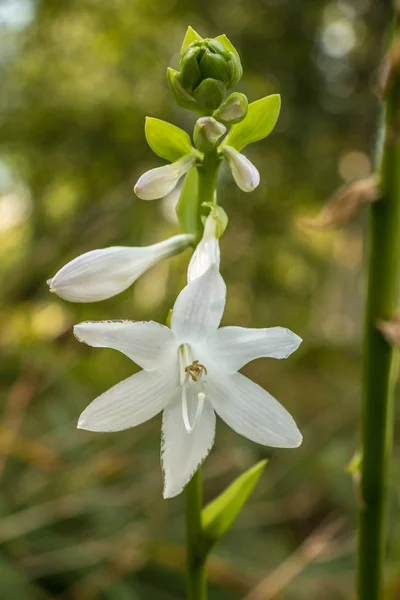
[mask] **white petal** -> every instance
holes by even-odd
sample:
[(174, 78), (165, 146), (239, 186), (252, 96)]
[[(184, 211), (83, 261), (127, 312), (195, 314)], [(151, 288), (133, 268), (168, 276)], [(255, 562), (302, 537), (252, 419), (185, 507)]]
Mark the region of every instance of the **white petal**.
[(95, 302), (109, 298), (125, 290), (143, 273), (158, 261), (181, 251), (192, 242), (193, 236), (184, 234), (172, 237), (162, 242), (145, 247), (114, 247), (94, 250), (79, 256), (60, 269), (54, 277), (48, 281), (50, 291), (69, 301), (76, 302)]
[(224, 375), (219, 372), (209, 373), (204, 382), (204, 390), (218, 415), (233, 429), (238, 433), (251, 440), (267, 446), (287, 448), (298, 447), (301, 443), (302, 437), (292, 417), (280, 403), (261, 387), (246, 377), (238, 373), (231, 375)]
[(74, 333), (78, 340), (91, 346), (116, 349), (124, 354), (144, 369), (151, 370), (158, 368), (166, 358), (176, 351), (177, 356), (177, 342), (175, 336), (168, 327), (152, 321), (148, 322), (118, 321), (101, 321), (97, 322), (84, 322), (74, 326)]
[(214, 443), (215, 431), (215, 412), (206, 397), (201, 417), (191, 433), (187, 432), (183, 423), (181, 402), (180, 398), (168, 405), (163, 413), (162, 436), (162, 465), (164, 473), (164, 497), (169, 498), (177, 495), (181, 492), (210, 451)]
[(84, 410), (79, 419), (78, 428), (94, 431), (120, 431), (136, 426), (152, 418), (165, 408), (179, 385), (177, 365), (170, 364), (169, 368), (151, 372), (141, 371), (119, 383), (98, 397)]
[(230, 326), (218, 329), (208, 342), (211, 352), (220, 365), (229, 373), (234, 373), (249, 362), (257, 358), (266, 357), (281, 359), (286, 358), (297, 349), (302, 341), (301, 338), (291, 331), (283, 327), (276, 327), (261, 329), (254, 329)]
[(210, 334), (215, 332), (221, 320), (225, 305), (226, 293), (226, 286), (217, 268), (213, 264), (205, 274), (188, 284), (180, 293), (174, 305), (171, 320), (171, 328), (181, 343), (195, 341), (200, 341), (206, 339)]
[(219, 241), (214, 237), (206, 239), (202, 239), (197, 246), (196, 249), (191, 258), (188, 268), (187, 278), (189, 283), (202, 275), (214, 264), (219, 270), (220, 262), (220, 256)]
[(152, 169), (143, 174), (136, 183), (134, 190), (137, 196), (144, 200), (151, 200), (164, 197), (174, 189), (180, 178), (192, 168), (197, 160), (195, 154), (188, 154), (172, 164), (157, 168)]
[(260, 184), (260, 176), (258, 170), (249, 159), (232, 147), (224, 145), (223, 152), (228, 160), (235, 181), (239, 188), (246, 192), (251, 192)]

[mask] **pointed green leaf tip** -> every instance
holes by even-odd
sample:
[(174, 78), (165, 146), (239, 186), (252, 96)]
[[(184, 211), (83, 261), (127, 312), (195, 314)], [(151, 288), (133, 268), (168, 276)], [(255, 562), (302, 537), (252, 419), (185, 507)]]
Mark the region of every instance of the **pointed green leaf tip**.
[(236, 49), (225, 34), (223, 34), (218, 36), (214, 39), (217, 40), (223, 46), (225, 50), (229, 52), (233, 52), (236, 56), (239, 59), (239, 55)]
[(223, 536), (233, 523), (251, 493), (257, 482), (267, 463), (267, 460), (263, 460), (258, 463), (249, 469), (230, 484), (227, 489), (203, 509), (202, 514), (202, 521), (204, 533), (209, 549)]
[(182, 44), (180, 53), (183, 54), (188, 46), (193, 42), (196, 41), (200, 41), (203, 39), (190, 25), (187, 30)]
[(165, 121), (156, 118), (146, 117), (145, 128), (145, 134), (148, 144), (155, 154), (171, 162), (178, 160), (185, 155), (190, 153), (192, 149), (191, 141), (189, 136), (185, 131), (174, 125)]
[(281, 102), (279, 93), (262, 98), (248, 105), (248, 112), (244, 120), (237, 124), (233, 125), (228, 135), (223, 141), (223, 145), (228, 145), (233, 147), (240, 152), (245, 146), (263, 139), (269, 135), (273, 129), (277, 121), (280, 112)]

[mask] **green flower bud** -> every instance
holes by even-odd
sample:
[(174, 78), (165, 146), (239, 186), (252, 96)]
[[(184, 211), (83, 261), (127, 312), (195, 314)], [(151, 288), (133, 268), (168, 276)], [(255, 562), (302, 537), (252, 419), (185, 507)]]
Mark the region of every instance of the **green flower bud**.
[(222, 35), (215, 39), (203, 39), (193, 30), (189, 27), (182, 46), (180, 61), (180, 72), (169, 69), (167, 74), (169, 83), (176, 100), (179, 105), (194, 111), (202, 115), (209, 115), (220, 106), (226, 94), (226, 90), (232, 88), (240, 79), (242, 75), (242, 67), (238, 53), (226, 36)]
[(208, 116), (206, 117), (202, 117), (197, 120), (194, 130), (194, 141), (196, 148), (203, 152), (207, 152), (211, 150), (226, 131), (226, 127), (214, 119), (213, 117)]
[(226, 87), (222, 82), (211, 78), (203, 80), (195, 90), (193, 95), (199, 108), (203, 110), (205, 114), (210, 113), (220, 106), (224, 98), (226, 91)]
[(199, 65), (198, 57), (200, 53), (200, 47), (195, 47), (191, 44), (185, 53), (185, 60), (181, 62), (180, 80), (183, 86), (188, 92), (192, 92), (202, 81), (202, 74)]
[(180, 63), (181, 72), (185, 71), (185, 77), (182, 81), (182, 85), (189, 91), (194, 91), (194, 86), (202, 80), (210, 78), (220, 81), (229, 89), (235, 85), (241, 77), (242, 73), (242, 69), (240, 59), (237, 53), (225, 48), (222, 43), (214, 39), (195, 40), (187, 46), (181, 56)]
[(179, 106), (192, 110), (196, 111), (196, 102), (193, 96), (187, 92), (184, 88), (181, 83), (180, 77), (180, 73), (172, 68), (167, 68), (167, 78), (169, 86), (174, 96), (175, 100)]
[(238, 123), (246, 117), (248, 110), (248, 102), (247, 98), (244, 94), (237, 92), (233, 92), (213, 114), (216, 120), (229, 125)]

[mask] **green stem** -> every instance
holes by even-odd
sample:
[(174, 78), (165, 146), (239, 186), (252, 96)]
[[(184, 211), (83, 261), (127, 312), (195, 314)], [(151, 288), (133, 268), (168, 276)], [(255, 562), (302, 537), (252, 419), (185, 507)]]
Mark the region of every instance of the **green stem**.
[(204, 158), (202, 164), (198, 167), (199, 183), (199, 192), (200, 204), (205, 202), (215, 204), (216, 202), (216, 188), (219, 168), (221, 161), (217, 153), (217, 147), (208, 153), (204, 154)]
[(201, 520), (202, 502), (202, 486), (201, 469), (200, 467), (185, 488), (186, 533), (187, 557), (187, 582), (188, 600), (207, 600), (206, 558), (201, 550), (203, 545), (203, 533)]
[[(200, 467), (185, 488), (185, 506), (186, 518), (187, 574), (187, 580), (188, 600), (207, 600), (206, 553), (204, 549), (203, 531), (201, 519), (202, 505), (202, 488), (201, 469)], [(216, 187), (220, 160), (216, 148), (204, 154), (203, 162), (198, 168), (198, 209), (201, 214), (202, 203), (216, 204)]]
[(362, 504), (359, 515), (358, 559), (358, 600), (380, 600), (382, 596), (383, 572), (385, 552), (385, 514), (389, 463), (391, 451), (394, 418), (393, 411), (393, 400), (397, 363), (397, 352), (386, 341), (376, 327), (379, 319), (392, 319), (398, 297), (398, 276), (400, 265), (400, 148), (399, 129), (400, 85), (398, 81), (393, 81), (386, 97), (385, 136), (381, 167), (381, 178), (382, 198), (371, 206), (369, 212), (369, 242), (368, 277), (363, 354), (362, 472), (361, 482)]

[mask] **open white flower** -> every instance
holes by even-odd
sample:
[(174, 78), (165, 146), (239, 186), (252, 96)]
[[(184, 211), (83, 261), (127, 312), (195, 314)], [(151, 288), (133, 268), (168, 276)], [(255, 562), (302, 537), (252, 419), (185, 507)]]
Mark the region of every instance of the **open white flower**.
[(251, 192), (260, 184), (260, 176), (258, 170), (248, 158), (231, 146), (225, 145), (222, 150), (224, 155), (228, 161), (233, 176), (236, 183), (241, 190), (245, 192)]
[(125, 354), (144, 369), (115, 386), (94, 400), (81, 415), (77, 427), (93, 431), (117, 431), (136, 426), (163, 411), (162, 430), (162, 464), (165, 478), (164, 497), (172, 497), (180, 493), (209, 452), (214, 442), (216, 413), (235, 431), (254, 441), (268, 446), (292, 448), (300, 445), (302, 437), (293, 419), (280, 403), (261, 387), (237, 372), (247, 362), (260, 357), (285, 358), (300, 346), (301, 338), (285, 328), (251, 329), (236, 327), (218, 328), (224, 310), (226, 293), (225, 283), (214, 265), (207, 272), (187, 285), (178, 296), (173, 309), (170, 328), (153, 322), (87, 322), (77, 325), (74, 330), (77, 339), (92, 346), (112, 348)]
[(192, 153), (184, 156), (171, 164), (149, 170), (142, 175), (137, 182), (134, 188), (136, 195), (143, 200), (152, 200), (164, 197), (174, 189), (178, 183), (179, 179), (189, 171), (196, 164), (196, 154)]
[(181, 234), (155, 244), (143, 247), (112, 247), (90, 251), (79, 256), (60, 269), (53, 278), (48, 280), (50, 291), (71, 302), (94, 302), (104, 300), (120, 293), (126, 289), (148, 269), (159, 261), (182, 251), (192, 243), (194, 237), (188, 234)]

